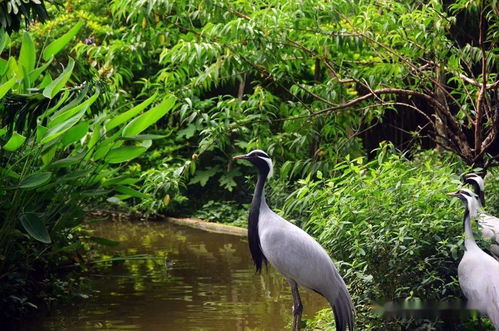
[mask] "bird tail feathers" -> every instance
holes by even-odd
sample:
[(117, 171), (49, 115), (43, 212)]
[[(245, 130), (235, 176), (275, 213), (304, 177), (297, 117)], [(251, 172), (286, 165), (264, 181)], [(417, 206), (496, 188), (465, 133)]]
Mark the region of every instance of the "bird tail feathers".
[(338, 331), (345, 331), (348, 326), (348, 330), (353, 331), (354, 329), (354, 308), (350, 298), (350, 296), (346, 288), (340, 289), (339, 293), (336, 293), (336, 297), (331, 304), (333, 311), (335, 319), (336, 329)]

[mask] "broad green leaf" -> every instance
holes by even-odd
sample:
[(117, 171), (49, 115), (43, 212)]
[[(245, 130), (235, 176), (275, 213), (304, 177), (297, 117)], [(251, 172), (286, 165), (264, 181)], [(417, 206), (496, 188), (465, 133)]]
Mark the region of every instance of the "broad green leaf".
[(41, 82), (38, 84), (38, 88), (40, 89), (45, 88), (50, 84), (53, 82), (51, 75), (48, 72), (43, 78)]
[(86, 176), (92, 172), (89, 170), (76, 170), (78, 171), (73, 171), (64, 176), (60, 177), (57, 178), (57, 182), (65, 182), (70, 181)]
[(116, 141), (119, 137), (120, 136), (120, 132), (118, 131), (110, 137), (105, 139), (105, 140), (97, 145), (95, 149), (95, 152), (92, 157), (94, 161), (104, 158), (110, 150), (114, 147), (118, 147), (120, 146)]
[(19, 80), (23, 78), (23, 72), (21, 68), (14, 57), (10, 57), (7, 64), (8, 66), (7, 72), (6, 75), (8, 77), (17, 77)]
[(75, 36), (84, 24), (84, 22), (80, 20), (77, 24), (66, 33), (59, 38), (51, 42), (44, 50), (43, 55), (44, 60), (47, 60), (61, 51)]
[(9, 44), (10, 40), (10, 39), (7, 33), (2, 29), (0, 29), (0, 54), (2, 53), (5, 47)]
[(119, 242), (99, 237), (95, 237), (94, 236), (90, 237), (90, 240), (98, 244), (106, 246), (113, 247), (119, 245)]
[(52, 147), (47, 150), (49, 151), (47, 151), (41, 155), (41, 157), (42, 161), (45, 166), (49, 165), (54, 158), (57, 150), (57, 146), (52, 146)]
[(8, 69), (8, 61), (0, 58), (0, 77), (3, 77)]
[(161, 104), (155, 107), (144, 113), (130, 122), (123, 130), (123, 137), (137, 135), (139, 134), (150, 126), (154, 124), (168, 112), (173, 106), (175, 102), (175, 96), (170, 96), (164, 100)]
[(38, 125), (36, 129), (36, 141), (39, 142), (40, 142), (43, 137), (45, 136), (48, 131), (49, 130), (45, 127), (41, 125)]
[(13, 171), (9, 169), (0, 168), (0, 176), (7, 176), (15, 179), (19, 179), (20, 177), (20, 175)]
[(121, 193), (135, 197), (140, 198), (147, 198), (150, 196), (129, 187), (123, 186), (119, 186), (115, 188), (115, 190)]
[(22, 42), (21, 48), (18, 61), (21, 66), (24, 67), (26, 73), (30, 72), (35, 69), (36, 56), (36, 52), (34, 44), (32, 38), (28, 32), (24, 32)]
[(102, 183), (103, 186), (122, 185), (132, 185), (140, 181), (140, 178), (133, 178), (125, 176), (120, 176), (118, 177), (112, 178), (107, 180)]
[(156, 99), (157, 95), (157, 93), (155, 93), (155, 94), (147, 99), (143, 102), (127, 111), (117, 116), (108, 122), (106, 124), (106, 130), (111, 130), (116, 127), (124, 123), (130, 119), (138, 114), (147, 107)]
[(76, 155), (67, 157), (68, 158), (61, 159), (56, 161), (51, 164), (52, 167), (63, 167), (71, 165), (76, 163), (82, 160), (85, 155), (85, 152), (83, 152)]
[(0, 131), (0, 137), (6, 134), (8, 130), (7, 131), (7, 127), (3, 127), (5, 128), (1, 128)]
[(52, 57), (50, 60), (40, 67), (37, 68), (33, 70), (28, 73), (29, 80), (31, 83), (35, 81), (46, 69), (51, 63), (53, 59)]
[(64, 146), (64, 147), (68, 146), (73, 143), (78, 141), (86, 135), (88, 131), (89, 127), (89, 125), (87, 121), (78, 124), (73, 127), (66, 132), (62, 138), (61, 142)]
[(25, 142), (26, 138), (26, 137), (23, 136), (14, 131), (12, 135), (5, 145), (3, 146), (3, 150), (4, 149), (11, 152), (16, 150)]
[(93, 131), (90, 137), (87, 141), (87, 148), (92, 149), (102, 136), (101, 128), (102, 130), (102, 128), (100, 123), (94, 123), (93, 127)]
[(0, 86), (0, 99), (4, 97), (4, 96), (16, 83), (16, 77), (12, 77), (12, 78)]
[[(60, 98), (56, 105), (45, 111), (40, 117), (42, 119), (49, 116), (54, 112), (58, 110), (61, 105), (67, 100), (70, 95), (70, 93), (67, 89)], [(78, 97), (70, 102), (70, 103), (66, 104), (59, 112), (62, 112), (68, 109), (73, 107), (81, 102), (82, 101), (86, 93), (87, 89), (85, 88), (82, 93), (80, 93)]]
[(39, 215), (34, 213), (26, 213), (20, 216), (20, 221), (22, 225), (28, 234), (34, 239), (47, 244), (51, 243), (51, 239), (46, 227), (42, 221)]
[(165, 135), (146, 134), (142, 134), (144, 135), (138, 135), (132, 136), (122, 137), (122, 139), (127, 140), (141, 141), (146, 140), (152, 140), (161, 139), (167, 136)]
[(75, 63), (74, 61), (71, 57), (68, 64), (61, 74), (54, 80), (44, 88), (43, 93), (44, 96), (51, 99), (63, 88), (70, 77)]
[(189, 184), (194, 184), (198, 183), (203, 187), (205, 186), (208, 180), (218, 172), (219, 168), (217, 167), (213, 167), (209, 169), (202, 171), (198, 171), (194, 177), (191, 180)]
[(64, 122), (52, 128), (51, 127), (42, 139), (40, 143), (44, 144), (49, 142), (63, 134), (76, 124), (81, 118), (84, 114), (86, 110), (87, 109), (83, 109), (77, 114), (70, 118)]
[(19, 183), (18, 187), (20, 188), (24, 188), (29, 189), (41, 186), (49, 181), (53, 173), (49, 172), (40, 172), (31, 175), (25, 178)]
[(106, 162), (111, 163), (119, 163), (129, 161), (139, 156), (145, 152), (147, 148), (139, 146), (124, 146), (110, 150), (105, 159)]
[(78, 193), (83, 196), (87, 196), (92, 197), (100, 195), (105, 195), (111, 192), (111, 190), (101, 189), (103, 188), (96, 188), (98, 189), (85, 190)]
[(74, 107), (63, 112), (60, 112), (56, 113), (56, 115), (51, 118), (48, 124), (48, 127), (51, 128), (67, 120), (71, 117), (80, 112), (81, 111), (86, 111), (96, 100), (99, 95), (99, 92), (96, 92), (94, 95), (82, 103)]

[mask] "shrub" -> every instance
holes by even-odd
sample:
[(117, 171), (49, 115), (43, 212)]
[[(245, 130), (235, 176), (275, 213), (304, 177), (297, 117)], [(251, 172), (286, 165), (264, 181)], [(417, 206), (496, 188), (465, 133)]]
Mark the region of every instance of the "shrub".
[[(54, 57), (67, 43), (82, 24), (78, 24), (62, 37), (49, 44), (38, 57), (36, 46), (28, 32), (23, 35), (19, 56), (10, 55), (12, 50), (9, 37), (0, 31), (0, 51), (4, 48), (9, 55), (6, 60), (0, 59), (0, 195), (0, 319), (10, 318), (27, 309), (35, 308), (40, 300), (50, 298), (51, 288), (57, 288), (54, 274), (64, 265), (79, 259), (79, 253), (82, 243), (78, 235), (83, 219), (86, 205), (111, 192), (118, 192), (121, 198), (144, 195), (134, 189), (135, 179), (116, 175), (120, 165), (137, 157), (146, 151), (158, 136), (140, 134), (173, 107), (175, 99), (169, 95), (157, 106), (145, 111), (154, 98), (138, 105), (116, 117), (108, 119), (106, 108), (92, 113), (91, 107), (96, 105), (101, 92), (86, 84), (82, 86), (69, 86), (75, 61), (70, 58), (58, 63), (65, 64), (61, 73), (53, 73), (48, 70), (50, 63), (55, 62)], [(99, 243), (107, 242), (98, 238), (92, 238)]]
[(448, 198), (444, 193), (455, 191), (461, 184), (459, 175), (466, 171), (456, 157), (431, 151), (418, 154), (411, 160), (391, 151), (386, 144), (379, 150), (376, 158), (370, 162), (363, 158), (349, 159), (336, 165), (328, 178), (319, 172), (316, 178), (308, 177), (300, 182), (285, 204), (285, 212), (303, 223), (306, 230), (318, 239), (337, 261), (355, 302), (359, 329), (394, 328), (402, 323), (406, 327), (415, 327), (407, 321), (383, 322), (372, 309), (374, 303), (411, 298), (418, 298), (426, 302), (435, 302), (454, 297), (463, 298), (457, 280), (457, 266), (462, 255), (462, 222), (463, 208), (459, 202)]

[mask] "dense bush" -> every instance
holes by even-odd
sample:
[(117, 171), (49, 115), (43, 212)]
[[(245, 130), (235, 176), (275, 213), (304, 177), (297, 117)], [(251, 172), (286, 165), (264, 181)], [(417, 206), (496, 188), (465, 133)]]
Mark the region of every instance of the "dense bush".
[[(77, 86), (69, 84), (76, 62), (71, 58), (60, 61), (53, 59), (74, 36), (82, 24), (77, 24), (60, 38), (55, 40), (39, 52), (29, 33), (23, 33), (19, 53), (13, 52), (10, 38), (0, 30), (0, 53), (7, 54), (7, 59), (0, 59), (0, 211), (0, 307), (0, 320), (11, 318), (21, 312), (34, 308), (41, 302), (51, 300), (55, 290), (62, 292), (66, 290), (54, 274), (64, 265), (78, 260), (82, 244), (78, 236), (88, 204), (92, 201), (97, 203), (108, 194), (114, 194), (123, 200), (132, 197), (147, 197), (147, 193), (140, 193), (135, 188), (136, 179), (123, 175), (119, 176), (120, 166), (146, 152), (152, 144), (152, 140), (162, 136), (140, 134), (155, 123), (174, 106), (175, 98), (167, 94), (161, 104), (144, 111), (153, 101), (139, 104), (116, 117), (110, 118), (105, 107), (93, 112), (91, 107), (96, 105), (100, 94), (99, 89), (88, 84)], [(65, 66), (61, 72), (48, 69), (53, 61)], [(101, 239), (92, 238), (100, 243), (107, 243)]]
[[(272, 0), (264, 3), (256, 1), (76, 0), (61, 2), (62, 7), (46, 6), (53, 18), (45, 24), (36, 21), (28, 27), (30, 33), (9, 37), (0, 31), (0, 195), (0, 280), (9, 280), (0, 286), (2, 306), (32, 308), (33, 287), (44, 283), (48, 272), (40, 282), (26, 283), (38, 270), (52, 271), (73, 258), (82, 244), (76, 235), (89, 202), (104, 197), (114, 206), (147, 214), (197, 215), (208, 220), (242, 223), (252, 185), (241, 185), (244, 175), (255, 174), (251, 167), (233, 167), (229, 159), (239, 151), (265, 147), (279, 166), (280, 175), (269, 183), (271, 202), (313, 233), (340, 261), (359, 308), (360, 327), (380, 327), (381, 321), (367, 309), (370, 302), (417, 297), (430, 301), (460, 294), (453, 276), (460, 251), (460, 206), (442, 194), (456, 188), (465, 166), (447, 154), (415, 153), (410, 160), (384, 146), (373, 161), (367, 160), (361, 137), (389, 111), (404, 113), (417, 111), (437, 132), (425, 131), (418, 123), (405, 133), (417, 144), (426, 134), (470, 163), (471, 158), (482, 164), (493, 159), (489, 154), (497, 144), (492, 133), (499, 118), (493, 115), (492, 93), (497, 76), (498, 17), (494, 1), (475, 2), (458, 1), (446, 7), (439, 1), (292, 1)], [(0, 21), (2, 29), (18, 29), (21, 16), (37, 11), (39, 20), (46, 18), (44, 2), (9, 0), (1, 2)], [(487, 178), (488, 208), (498, 208), (499, 192), (496, 176)], [(479, 20), (487, 20), (482, 26), (485, 42), (480, 43), (474, 27)], [(469, 146), (483, 138), (486, 153)], [(142, 135), (142, 129), (156, 123), (154, 135)], [(457, 122), (450, 135), (442, 126)], [(13, 3), (29, 9), (15, 12)], [(36, 45), (46, 45), (39, 57)], [(447, 112), (443, 121), (435, 120)]]
[[(319, 173), (315, 178), (309, 177), (300, 181), (297, 188), (286, 201), (284, 209), (288, 216), (302, 223), (305, 229), (319, 240), (337, 261), (349, 287), (357, 308), (358, 329), (396, 328), (402, 326), (413, 328), (422, 321), (384, 323), (373, 310), (373, 303), (381, 304), (390, 301), (402, 301), (408, 298), (418, 298), (427, 303), (433, 303), (454, 297), (463, 298), (457, 280), (457, 266), (462, 255), (462, 222), (463, 208), (460, 202), (448, 197), (444, 193), (456, 191), (461, 185), (460, 175), (467, 170), (454, 156), (432, 152), (418, 153), (410, 160), (393, 151), (386, 145), (378, 151), (375, 160), (368, 161), (364, 158), (349, 159), (336, 165), (333, 171), (327, 175)], [(492, 180), (487, 183), (491, 201), (497, 199), (497, 180)]]

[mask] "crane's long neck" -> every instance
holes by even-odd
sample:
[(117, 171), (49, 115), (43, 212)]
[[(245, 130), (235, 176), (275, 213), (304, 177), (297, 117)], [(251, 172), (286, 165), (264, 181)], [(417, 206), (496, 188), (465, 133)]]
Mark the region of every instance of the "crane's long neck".
[(266, 173), (259, 172), (256, 186), (253, 197), (249, 216), (248, 233), (249, 246), (252, 257), (256, 267), (257, 271), (261, 271), (262, 263), (267, 261), (261, 249), (260, 239), (259, 234), (258, 228), (259, 224), (259, 218), (262, 207), (267, 207), (264, 191), (264, 187), (267, 175)]
[(478, 248), (478, 246), (475, 241), (471, 225), (471, 221), (470, 210), (466, 207), (464, 216), (463, 221), (464, 232), (465, 238), (464, 242), (466, 251), (467, 250), (474, 249), (474, 248)]
[(485, 207), (485, 200), (484, 191), (480, 190), (480, 192), (478, 193), (480, 205), (479, 207)]

